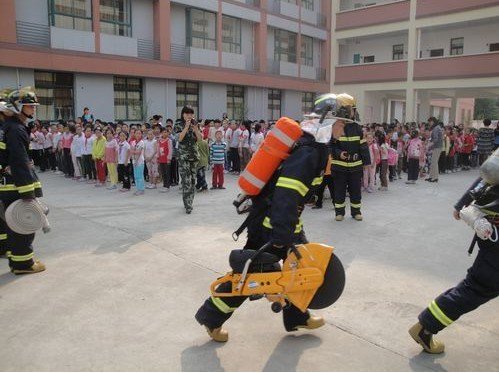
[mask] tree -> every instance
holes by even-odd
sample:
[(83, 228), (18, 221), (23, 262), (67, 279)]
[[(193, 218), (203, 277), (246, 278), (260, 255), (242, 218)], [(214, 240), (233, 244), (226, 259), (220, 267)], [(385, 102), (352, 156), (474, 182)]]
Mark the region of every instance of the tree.
[(474, 118), (478, 120), (482, 120), (488, 118), (492, 120), (499, 119), (499, 99), (487, 99), (480, 98), (475, 100)]

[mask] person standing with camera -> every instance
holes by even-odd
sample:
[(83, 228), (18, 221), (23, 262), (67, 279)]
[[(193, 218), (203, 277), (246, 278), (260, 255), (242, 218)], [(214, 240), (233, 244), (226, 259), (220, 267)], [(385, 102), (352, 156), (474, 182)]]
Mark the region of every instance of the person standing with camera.
[(198, 139), (202, 139), (202, 135), (194, 118), (194, 110), (188, 106), (184, 106), (181, 112), (181, 118), (176, 121), (174, 128), (174, 132), (178, 142), (179, 160), (179, 166), (181, 179), (183, 199), (184, 206), (187, 214), (191, 213), (193, 209), (193, 202), (195, 191), (197, 169), (197, 165), (199, 161), (199, 154), (196, 144)]

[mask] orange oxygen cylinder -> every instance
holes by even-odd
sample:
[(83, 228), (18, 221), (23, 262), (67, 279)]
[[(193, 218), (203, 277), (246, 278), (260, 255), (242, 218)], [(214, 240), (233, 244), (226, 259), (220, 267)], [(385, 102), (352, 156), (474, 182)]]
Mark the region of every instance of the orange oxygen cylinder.
[(295, 143), (303, 134), (301, 127), (296, 121), (286, 117), (283, 117), (278, 120), (248, 164), (246, 168), (241, 174), (238, 181), (239, 186), (243, 193), (249, 196), (257, 196), (270, 179), (283, 160), (289, 156), (291, 150)]

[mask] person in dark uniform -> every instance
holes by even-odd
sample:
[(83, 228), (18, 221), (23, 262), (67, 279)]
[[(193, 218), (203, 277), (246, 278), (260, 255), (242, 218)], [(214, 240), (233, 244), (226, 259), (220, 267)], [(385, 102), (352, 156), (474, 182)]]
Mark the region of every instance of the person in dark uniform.
[[(270, 242), (270, 248), (266, 250), (277, 257), (273, 270), (280, 270), (278, 263), (279, 259), (285, 260), (289, 250), (294, 244), (307, 243), (302, 221), (300, 217), (306, 201), (316, 193), (316, 189), (321, 185), (328, 158), (328, 145), (332, 132), (331, 128), (333, 121), (322, 124), (317, 120), (305, 120), (302, 124), (303, 135), (296, 143), (288, 158), (283, 161), (270, 180), (258, 195), (252, 198), (252, 207), (247, 222), (248, 238), (244, 249), (257, 250)], [(231, 317), (236, 309), (247, 299), (244, 295), (236, 297), (211, 297), (207, 299), (197, 312), (195, 316), (196, 320), (207, 329), (208, 333), (213, 340), (220, 342), (228, 341), (228, 332), (222, 329), (222, 325)], [(302, 312), (291, 303), (283, 309), (283, 320), (286, 331), (291, 332), (301, 328), (310, 329), (318, 328), (324, 325), (324, 318), (311, 315), (308, 311)], [(217, 292), (231, 292), (231, 282), (222, 284), (217, 288)]]
[[(462, 219), (469, 225), (473, 227), (476, 233), (469, 251), (470, 255), (476, 242), (480, 250), (473, 264), (468, 270), (467, 276), (457, 286), (446, 291), (433, 300), (428, 307), (421, 312), (418, 322), (410, 328), (409, 332), (413, 339), (423, 347), (424, 351), (433, 354), (443, 353), (445, 348), (443, 343), (434, 339), (433, 336), (456, 321), (463, 315), (474, 310), (483, 304), (499, 296), (499, 241), (498, 237), (499, 217), (499, 167), (495, 167), (487, 181), (480, 178), (476, 180), (454, 207), (454, 217), (458, 220)], [(495, 153), (495, 164), (499, 166), (499, 151)]]
[(325, 95), (318, 98), (326, 104), (330, 100), (337, 100), (339, 107), (336, 115), (337, 119), (333, 131), (333, 136), (331, 141), (332, 165), (332, 177), (334, 185), (334, 203), (335, 207), (336, 221), (340, 221), (344, 220), (346, 204), (345, 200), (347, 191), (348, 190), (350, 200), (351, 216), (358, 221), (364, 220), (361, 213), (361, 185), (363, 173), (363, 167), (371, 164), (370, 156), (368, 146), (366, 141), (363, 137), (363, 132), (361, 126), (357, 123), (358, 117), (355, 99), (349, 95), (344, 93), (339, 95)]
[[(0, 164), (1, 168), (0, 199), (5, 210), (12, 202), (21, 199), (29, 201), (42, 196), (41, 184), (34, 170), (32, 160), (28, 157), (29, 145), (29, 130), (27, 124), (29, 120), (33, 118), (38, 101), (32, 87), (26, 87), (10, 93), (3, 111), (4, 120), (1, 124), (0, 135)], [(13, 231), (5, 224), (7, 237), (6, 246), (10, 252), (8, 256), (10, 269), (15, 274), (27, 274), (40, 272), (46, 269), (40, 261), (34, 259), (32, 243), (36, 234), (20, 234)]]

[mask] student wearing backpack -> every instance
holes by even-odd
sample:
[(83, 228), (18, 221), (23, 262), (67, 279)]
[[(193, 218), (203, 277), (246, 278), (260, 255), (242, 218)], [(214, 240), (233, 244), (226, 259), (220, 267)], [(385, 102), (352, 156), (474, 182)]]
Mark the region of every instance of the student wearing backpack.
[(408, 143), (407, 149), (408, 157), (408, 180), (405, 184), (415, 184), (418, 179), (420, 162), (423, 154), (422, 150), (423, 144), (420, 138), (419, 138), (417, 130), (413, 130), (411, 133), (411, 138)]

